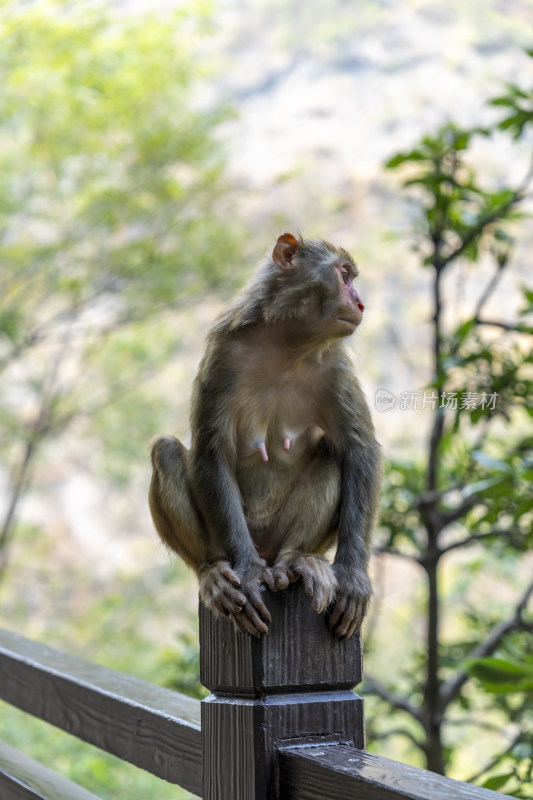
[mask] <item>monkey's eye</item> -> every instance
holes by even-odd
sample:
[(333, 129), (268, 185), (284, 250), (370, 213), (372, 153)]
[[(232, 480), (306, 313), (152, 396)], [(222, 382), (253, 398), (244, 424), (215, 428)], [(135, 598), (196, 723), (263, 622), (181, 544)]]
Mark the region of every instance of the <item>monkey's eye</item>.
[(346, 285), (350, 283), (351, 279), (350, 273), (348, 271), (345, 267), (340, 267), (340, 271), (341, 275), (343, 281)]

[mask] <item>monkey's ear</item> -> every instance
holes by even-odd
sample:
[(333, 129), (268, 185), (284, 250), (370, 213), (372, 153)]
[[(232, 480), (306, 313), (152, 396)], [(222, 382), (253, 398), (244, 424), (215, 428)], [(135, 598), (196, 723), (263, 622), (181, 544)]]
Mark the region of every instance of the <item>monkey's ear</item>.
[(289, 233), (285, 233), (279, 237), (273, 251), (272, 256), (273, 260), (277, 266), (286, 270), (295, 268), (292, 262), (293, 257), (299, 246), (297, 241), (293, 235)]

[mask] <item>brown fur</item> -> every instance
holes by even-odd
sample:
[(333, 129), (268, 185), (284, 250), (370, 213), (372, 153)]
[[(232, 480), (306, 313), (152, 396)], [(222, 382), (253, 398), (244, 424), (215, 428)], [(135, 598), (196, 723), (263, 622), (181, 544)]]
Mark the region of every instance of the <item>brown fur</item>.
[[(173, 437), (157, 437), (152, 448), (153, 475), (149, 503), (159, 536), (199, 574), (201, 599), (216, 612), (230, 615), (239, 629), (257, 635), (267, 630), (269, 615), (260, 595), (262, 583), (274, 591), (301, 577), (316, 611), (323, 611), (335, 600), (329, 623), (343, 637), (360, 628), (372, 592), (367, 567), (379, 491), (380, 459), (369, 411), (343, 343), (360, 322), (362, 305), (350, 282), (358, 270), (348, 253), (322, 241), (306, 240), (285, 234), (235, 303), (216, 321), (207, 337), (206, 349), (194, 386), (191, 416), (192, 443), (190, 453)], [(333, 566), (321, 555), (336, 538), (339, 544)]]

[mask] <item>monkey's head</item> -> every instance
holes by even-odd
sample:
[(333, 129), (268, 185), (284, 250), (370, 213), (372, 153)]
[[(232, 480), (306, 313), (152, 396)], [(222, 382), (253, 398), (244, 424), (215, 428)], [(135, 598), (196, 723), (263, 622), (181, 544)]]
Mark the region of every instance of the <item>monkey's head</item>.
[(311, 328), (315, 336), (327, 339), (335, 339), (351, 335), (362, 320), (364, 306), (352, 282), (359, 273), (351, 254), (341, 248), (337, 248), (323, 240), (296, 238), (291, 233), (286, 233), (278, 238), (268, 265), (269, 289), (269, 300), (265, 307), (265, 318), (272, 321), (297, 320)]

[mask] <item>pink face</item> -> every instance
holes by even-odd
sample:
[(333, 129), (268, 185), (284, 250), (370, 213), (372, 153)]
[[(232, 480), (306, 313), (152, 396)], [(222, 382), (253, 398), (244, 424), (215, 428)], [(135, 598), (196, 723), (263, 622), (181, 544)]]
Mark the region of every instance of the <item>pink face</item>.
[(342, 285), (341, 305), (339, 309), (339, 313), (337, 317), (338, 321), (350, 326), (352, 330), (361, 322), (364, 306), (358, 293), (353, 284), (356, 273), (352, 264), (345, 262), (346, 263), (336, 264), (335, 267), (339, 275)]

